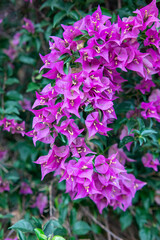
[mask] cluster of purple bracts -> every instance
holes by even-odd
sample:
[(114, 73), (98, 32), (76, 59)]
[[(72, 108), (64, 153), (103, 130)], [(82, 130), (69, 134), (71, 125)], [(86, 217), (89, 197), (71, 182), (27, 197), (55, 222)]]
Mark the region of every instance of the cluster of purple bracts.
[(3, 126), (3, 130), (5, 130), (12, 133), (12, 134), (19, 133), (23, 136), (25, 135), (25, 124), (24, 120), (23, 122), (19, 124), (17, 122), (16, 123), (14, 119), (9, 119), (5, 118), (1, 120), (0, 121), (0, 126)]
[[(142, 91), (150, 91), (150, 87), (155, 86), (152, 80), (152, 75), (156, 73), (160, 74), (160, 66), (159, 29), (160, 25), (158, 17), (158, 11), (155, 0), (153, 0), (151, 4), (139, 10), (135, 10), (136, 16), (122, 19), (118, 18), (117, 23), (110, 24), (110, 17), (102, 15), (100, 7), (90, 17), (89, 15), (77, 22), (72, 26), (61, 26), (64, 28), (63, 39), (56, 37), (50, 37), (55, 41), (50, 43), (50, 48), (51, 52), (45, 56), (40, 56), (45, 65), (40, 69), (47, 68), (49, 71), (42, 75), (52, 81), (40, 93), (36, 93), (37, 98), (33, 106), (32, 112), (36, 115), (33, 120), (33, 130), (26, 134), (32, 137), (35, 145), (37, 140), (51, 145), (48, 155), (39, 157), (36, 163), (41, 165), (42, 179), (50, 172), (55, 171), (55, 175), (61, 175), (61, 181), (66, 179), (66, 191), (70, 193), (72, 200), (89, 196), (96, 204), (100, 212), (108, 205), (126, 210), (131, 204), (136, 191), (142, 188), (146, 184), (134, 178), (133, 174), (128, 174), (124, 167), (125, 161), (135, 161), (126, 157), (122, 149), (120, 151), (115, 143), (110, 150), (108, 158), (101, 155), (97, 156), (86, 144), (87, 138), (93, 137), (96, 133), (107, 135), (108, 131), (113, 130), (107, 126), (117, 118), (113, 106), (113, 102), (116, 98), (115, 94), (122, 90), (121, 85), (125, 81), (118, 72), (117, 67), (123, 71), (131, 70), (137, 73), (142, 79), (141, 83), (136, 87)], [(59, 146), (55, 140), (59, 134), (65, 135), (68, 141), (67, 146)], [(144, 32), (145, 38), (143, 43), (147, 48), (145, 53), (140, 51), (138, 39)], [(148, 106), (147, 114), (152, 114), (152, 110)], [(65, 66), (69, 66), (67, 74), (65, 71)], [(81, 122), (81, 116), (84, 116), (84, 122)], [(122, 134), (124, 137), (126, 129), (124, 129)], [(130, 151), (130, 143), (126, 146)], [(145, 108), (145, 104), (142, 104), (142, 108)], [(91, 110), (85, 111), (86, 107)], [(142, 112), (142, 116), (147, 117)]]

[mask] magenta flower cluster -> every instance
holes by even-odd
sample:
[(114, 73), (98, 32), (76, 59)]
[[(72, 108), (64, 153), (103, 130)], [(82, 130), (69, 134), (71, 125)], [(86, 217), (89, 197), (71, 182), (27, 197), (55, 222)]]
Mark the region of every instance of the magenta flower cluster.
[(5, 191), (10, 191), (9, 182), (8, 181), (4, 181), (0, 175), (0, 193), (1, 193)]
[[(126, 156), (122, 149), (118, 149), (117, 143), (109, 149), (108, 157), (101, 155), (97, 156), (95, 152), (89, 148), (86, 144), (87, 139), (94, 137), (97, 133), (107, 136), (107, 133), (112, 130), (108, 125), (114, 121), (117, 117), (113, 105), (113, 101), (117, 98), (115, 94), (122, 91), (121, 84), (126, 81), (121, 76), (117, 69), (127, 72), (129, 70), (136, 72), (142, 79), (141, 83), (135, 87), (143, 93), (150, 90), (151, 87), (155, 86), (152, 80), (152, 75), (160, 72), (159, 62), (160, 58), (159, 49), (159, 30), (160, 25), (158, 17), (158, 10), (156, 6), (156, 0), (153, 0), (151, 4), (141, 9), (134, 12), (136, 16), (121, 19), (118, 17), (117, 23), (111, 24), (110, 17), (102, 15), (100, 7), (90, 16), (90, 14), (78, 21), (72, 26), (61, 26), (64, 28), (63, 39), (56, 37), (50, 37), (55, 42), (49, 42), (51, 53), (41, 57), (44, 64), (41, 69), (49, 69), (43, 76), (51, 80), (51, 83), (46, 86), (40, 93), (36, 93), (36, 100), (34, 103), (32, 111), (35, 116), (33, 120), (33, 130), (26, 134), (33, 138), (34, 145), (38, 140), (51, 146), (48, 155), (39, 157), (36, 163), (41, 165), (42, 177), (55, 170), (55, 175), (61, 175), (60, 181), (66, 180), (66, 191), (70, 194), (72, 199), (87, 197), (91, 198), (96, 204), (100, 212), (107, 206), (111, 205), (114, 209), (119, 207), (125, 211), (131, 204), (134, 196), (137, 190), (141, 189), (145, 184), (135, 178), (132, 174), (128, 174), (124, 166), (125, 161), (135, 161)], [(146, 52), (141, 52), (139, 48), (140, 44), (138, 40), (142, 33), (145, 37), (143, 43), (147, 48)], [(57, 140), (59, 137), (67, 139), (68, 144), (61, 146)], [(158, 97), (149, 103), (151, 107), (147, 114), (152, 114), (152, 107), (154, 107)], [(127, 130), (125, 126), (121, 134), (120, 139), (127, 135)], [(132, 142), (126, 146), (129, 151), (130, 149)], [(145, 109), (145, 103), (140, 106)], [(146, 113), (142, 113), (145, 118)]]
[(9, 119), (5, 118), (1, 120), (0, 121), (0, 126), (3, 126), (3, 130), (5, 130), (12, 133), (13, 134), (18, 133), (22, 135), (23, 137), (25, 134), (25, 122), (23, 122), (19, 124), (17, 122), (16, 123), (14, 119)]

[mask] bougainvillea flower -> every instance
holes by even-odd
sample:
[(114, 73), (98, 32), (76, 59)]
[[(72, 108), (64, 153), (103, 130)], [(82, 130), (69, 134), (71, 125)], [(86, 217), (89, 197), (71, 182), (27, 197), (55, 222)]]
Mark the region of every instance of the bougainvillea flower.
[(70, 146), (72, 142), (77, 138), (79, 134), (83, 132), (84, 129), (79, 130), (79, 129), (76, 124), (75, 124), (73, 119), (70, 119), (63, 121), (60, 127), (55, 125), (54, 126), (57, 132), (60, 133), (64, 134), (67, 138), (69, 143)]
[(157, 17), (158, 17), (158, 8), (156, 6), (156, 0), (153, 0), (151, 3), (139, 10), (134, 11), (134, 13), (137, 13), (137, 21), (143, 26), (139, 29), (141, 30), (145, 30), (147, 26), (151, 26), (152, 23), (155, 22), (159, 21)]
[(0, 160), (2, 160), (6, 157), (7, 153), (7, 150), (0, 149)]
[(142, 162), (145, 167), (152, 168), (156, 171), (158, 171), (158, 167), (160, 164), (159, 160), (158, 159), (154, 159), (152, 154), (148, 153), (146, 153), (142, 158)]
[(3, 181), (1, 175), (0, 178), (0, 193), (4, 192), (5, 191), (10, 191), (10, 189), (8, 181)]
[(39, 194), (36, 199), (36, 202), (30, 207), (34, 208), (37, 207), (38, 208), (41, 215), (42, 215), (44, 210), (47, 206), (48, 205), (48, 201), (47, 196), (43, 195), (45, 194), (40, 193)]
[(135, 87), (135, 89), (136, 89), (140, 90), (144, 95), (146, 92), (150, 92), (151, 87), (155, 87), (156, 86), (152, 80), (142, 80), (139, 85), (138, 83)]
[(21, 102), (20, 100), (19, 103), (23, 109), (24, 110), (28, 110), (28, 112), (31, 108), (31, 101), (27, 99), (24, 98)]
[(13, 61), (17, 56), (17, 50), (11, 46), (9, 46), (9, 49), (4, 49), (3, 52)]
[(11, 43), (13, 46), (17, 46), (19, 44), (20, 40), (21, 33), (19, 32), (17, 32), (13, 37), (12, 41), (11, 39)]
[(158, 121), (160, 121), (160, 116), (157, 112), (157, 111), (156, 107), (155, 107), (153, 102), (149, 102), (149, 103), (142, 102), (141, 104), (141, 108), (145, 109), (145, 111), (142, 111), (141, 114), (145, 119), (150, 118), (148, 117), (153, 118), (154, 118)]
[(78, 157), (78, 158), (86, 156), (87, 154), (91, 153), (95, 154), (95, 152), (93, 152), (93, 151), (89, 149), (85, 143), (85, 142), (84, 138), (76, 138), (72, 143), (70, 147), (71, 153), (72, 151), (72, 156), (74, 157)]
[(127, 156), (123, 150), (122, 148), (118, 148), (118, 144), (117, 143), (113, 145), (109, 148), (108, 155), (111, 156), (113, 154), (117, 154), (116, 157), (119, 162), (123, 165), (125, 165), (126, 160), (127, 161), (129, 162), (133, 162), (136, 161), (132, 159), (127, 157)]
[(64, 162), (67, 158), (69, 155), (69, 147), (67, 146), (60, 146), (62, 147), (53, 146), (53, 148), (49, 151), (48, 155), (42, 156), (41, 155), (35, 163), (37, 164), (41, 164), (42, 180), (45, 176), (45, 175), (56, 170), (60, 167), (60, 165), (64, 163)]
[[(156, 86), (152, 81), (152, 75), (156, 74), (160, 75), (159, 38), (159, 34), (158, 11), (156, 7), (156, 1), (153, 0), (151, 4), (141, 9), (136, 11), (137, 15), (122, 19), (118, 18), (118, 22), (112, 24), (108, 16), (103, 16), (100, 7), (91, 15), (86, 16), (71, 26), (62, 25), (64, 30), (62, 38), (51, 36), (54, 42), (49, 42), (50, 49), (50, 53), (41, 57), (44, 64), (41, 69), (45, 68), (49, 71), (42, 75), (53, 82), (47, 85), (40, 93), (36, 93), (36, 100), (32, 107), (37, 109), (32, 111), (35, 116), (32, 123), (33, 131), (27, 133), (32, 136), (35, 143), (38, 135), (39, 140), (50, 144), (50, 148), (48, 155), (39, 157), (36, 163), (41, 164), (42, 178), (48, 173), (55, 171), (54, 175), (61, 175), (61, 181), (66, 180), (66, 190), (70, 195), (72, 199), (77, 199), (89, 196), (96, 204), (100, 212), (110, 204), (114, 209), (118, 207), (125, 211), (132, 204), (132, 200), (137, 190), (141, 189), (145, 184), (135, 178), (132, 174), (128, 174), (124, 166), (126, 161), (133, 162), (134, 160), (127, 157), (126, 153), (123, 149), (119, 149), (117, 143), (113, 143), (108, 152), (108, 157), (101, 155), (97, 156), (86, 146), (85, 139), (87, 136), (91, 137), (98, 133), (106, 136), (111, 129), (106, 126), (113, 122), (116, 117), (113, 101), (119, 98), (115, 95), (123, 90), (122, 83), (127, 81), (121, 76), (121, 72), (132, 70), (144, 79), (134, 89), (140, 89), (141, 93), (149, 92), (151, 87)], [(160, 122), (160, 99), (158, 91), (152, 93), (149, 99), (149, 103), (141, 102), (141, 108), (145, 109), (140, 114), (140, 109), (131, 110), (126, 115), (127, 118), (133, 117), (137, 118), (141, 114), (144, 118), (153, 117)], [(129, 134), (125, 126), (120, 135), (120, 140)], [(143, 44), (147, 46), (146, 52), (142, 49)], [(143, 36), (146, 31), (146, 39), (142, 39), (141, 34)], [(130, 143), (125, 146), (130, 150)], [(65, 155), (60, 155), (59, 150), (61, 150)], [(67, 146), (64, 146), (64, 141)]]
[(33, 193), (29, 185), (25, 182), (21, 182), (20, 192), (18, 193), (25, 195), (32, 194)]
[(107, 131), (113, 130), (111, 128), (107, 128), (103, 123), (99, 121), (99, 114), (98, 112), (94, 112), (90, 114), (89, 114), (86, 119), (85, 123), (89, 134), (89, 138), (93, 136), (97, 133), (104, 134), (102, 135), (107, 135)]
[(26, 18), (23, 19), (25, 23), (26, 24), (22, 25), (22, 28), (26, 29), (27, 31), (33, 34), (34, 34), (35, 30), (34, 25), (32, 21)]

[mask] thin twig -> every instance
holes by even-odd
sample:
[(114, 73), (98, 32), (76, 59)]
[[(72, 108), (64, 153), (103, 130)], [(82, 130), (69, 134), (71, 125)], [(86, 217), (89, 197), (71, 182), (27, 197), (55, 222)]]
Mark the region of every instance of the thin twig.
[[(108, 240), (112, 240), (111, 237), (111, 235), (108, 231), (107, 234)], [(105, 222), (108, 230), (109, 230), (108, 218), (107, 220), (106, 218)]]
[(50, 185), (49, 188), (49, 207), (50, 217), (53, 217), (53, 200), (52, 191), (53, 181), (55, 180), (52, 180)]
[(124, 240), (116, 235), (105, 226), (100, 222), (93, 216), (92, 216), (86, 208), (82, 207), (82, 212), (83, 210), (84, 214), (90, 218), (98, 225), (105, 231), (111, 235), (111, 236), (117, 240)]
[[(5, 90), (5, 83), (7, 79), (7, 75), (5, 71), (4, 73), (4, 78), (3, 85), (2, 88), (4, 92)], [(3, 91), (1, 98), (1, 106), (4, 111), (4, 93)]]
[(121, 5), (121, 0), (118, 0), (118, 8), (119, 10), (122, 6)]

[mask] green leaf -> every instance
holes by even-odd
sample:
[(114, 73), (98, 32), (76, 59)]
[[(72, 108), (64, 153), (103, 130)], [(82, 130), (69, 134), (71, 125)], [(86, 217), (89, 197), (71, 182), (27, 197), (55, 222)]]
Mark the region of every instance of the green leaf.
[(20, 177), (18, 171), (14, 170), (11, 171), (6, 174), (6, 179), (14, 182), (18, 181)]
[(8, 229), (10, 229), (19, 230), (23, 232), (29, 232), (33, 233), (33, 227), (30, 222), (24, 219), (21, 220), (17, 222)]
[(126, 136), (120, 141), (119, 148), (120, 148), (124, 147), (127, 143), (135, 141), (133, 140), (135, 139), (131, 136)]
[(23, 98), (21, 94), (15, 90), (10, 90), (12, 91), (7, 92), (6, 96), (10, 99), (16, 101), (22, 100)]
[(132, 118), (128, 120), (126, 124), (128, 128), (128, 134), (130, 134), (131, 130), (135, 127), (136, 121), (136, 120)]
[(47, 238), (47, 236), (45, 236), (43, 231), (41, 230), (43, 229), (35, 228), (34, 230), (38, 239), (41, 240), (46, 240)]
[(66, 240), (62, 237), (57, 235), (58, 236), (54, 236), (51, 240)]
[(65, 11), (61, 11), (59, 12), (54, 15), (53, 22), (53, 27), (54, 27), (61, 22), (62, 19), (66, 16), (66, 12)]
[(62, 228), (59, 228), (55, 229), (54, 234), (54, 235), (58, 235), (65, 236), (67, 235), (67, 231), (63, 226)]
[(62, 227), (58, 221), (54, 220), (50, 220), (44, 225), (43, 230), (45, 235), (47, 236), (54, 233), (54, 232), (56, 228), (61, 228)]
[(141, 132), (144, 128), (145, 130), (145, 124), (143, 120), (144, 119), (138, 118), (137, 119), (139, 125), (139, 129)]
[(27, 91), (25, 92), (29, 92), (34, 91), (40, 89), (40, 88), (39, 84), (32, 82), (31, 82), (28, 84)]
[(146, 129), (142, 131), (141, 134), (143, 136), (149, 136), (151, 134), (157, 134), (157, 132), (155, 130), (151, 129)]
[(94, 110), (93, 106), (90, 104), (89, 104), (85, 107), (84, 111), (86, 112), (90, 112)]
[(77, 212), (75, 208), (72, 208), (71, 212), (70, 213), (70, 224), (73, 225), (76, 221)]
[(89, 141), (97, 145), (102, 152), (104, 151), (103, 143), (99, 140), (97, 139), (92, 139)]
[(19, 110), (15, 107), (9, 106), (11, 107), (6, 108), (5, 110), (5, 114), (15, 114), (19, 115)]
[(59, 222), (62, 224), (63, 224), (67, 216), (68, 210), (68, 206), (61, 206), (59, 210), (59, 214), (60, 214), (59, 218)]
[(85, 35), (81, 34), (79, 35), (72, 40), (74, 41), (78, 41), (85, 37)]
[(122, 214), (120, 218), (121, 227), (122, 231), (124, 230), (131, 225), (132, 221), (132, 216), (130, 212), (126, 212)]
[(145, 227), (143, 228), (139, 231), (139, 234), (140, 240), (152, 240), (151, 231), (149, 228)]
[(68, 16), (72, 17), (74, 20), (78, 21), (80, 19), (79, 14), (75, 11), (69, 11), (69, 12)]
[(77, 221), (73, 226), (73, 233), (77, 235), (84, 235), (88, 233), (91, 229), (89, 225), (87, 225), (89, 224), (83, 221)]
[(22, 231), (17, 230), (19, 231), (18, 232), (19, 240), (26, 240), (26, 238)]
[(91, 227), (92, 231), (97, 234), (100, 234), (101, 233), (101, 229), (99, 225), (95, 224), (92, 224)]
[(63, 70), (66, 75), (68, 75), (69, 69), (69, 67), (70, 65), (68, 61), (65, 65), (64, 63)]
[(22, 56), (19, 57), (19, 61), (25, 64), (34, 65), (35, 63), (35, 59), (27, 56), (22, 55)]
[(60, 60), (64, 60), (66, 57), (70, 57), (71, 56), (67, 53), (63, 54), (57, 59)]
[(16, 78), (8, 78), (6, 82), (5, 83), (6, 85), (10, 85), (14, 84), (19, 83), (19, 80)]
[(38, 219), (33, 216), (32, 215), (32, 220), (34, 227), (39, 228), (43, 227), (42, 226), (40, 219)]
[(3, 219), (12, 218), (15, 217), (11, 214), (8, 214), (4, 215), (0, 214), (0, 219)]

